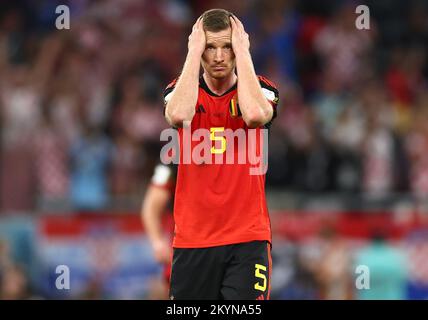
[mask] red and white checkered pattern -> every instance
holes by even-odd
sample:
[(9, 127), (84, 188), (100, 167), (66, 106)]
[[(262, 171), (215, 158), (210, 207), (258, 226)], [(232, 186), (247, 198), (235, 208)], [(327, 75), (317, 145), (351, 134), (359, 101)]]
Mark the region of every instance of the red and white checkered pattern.
[(421, 240), (409, 242), (404, 243), (402, 247), (404, 253), (405, 252), (408, 259), (409, 271), (409, 276), (412, 281), (421, 283), (428, 284), (428, 243), (425, 239), (421, 239)]

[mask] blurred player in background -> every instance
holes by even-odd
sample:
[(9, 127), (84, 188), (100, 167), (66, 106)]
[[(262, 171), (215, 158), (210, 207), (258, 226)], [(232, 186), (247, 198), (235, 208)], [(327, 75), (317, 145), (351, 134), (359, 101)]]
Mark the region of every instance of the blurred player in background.
[[(251, 174), (253, 166), (247, 157), (245, 163), (221, 164), (215, 162), (211, 164), (179, 163), (174, 208), (175, 232), (173, 245), (174, 249), (170, 290), (170, 299), (269, 299), (271, 267), (271, 234), (270, 221), (265, 196), (265, 173)], [(202, 129), (211, 133), (211, 141), (205, 141), (212, 152), (207, 157), (224, 156), (228, 149), (227, 140), (220, 135), (226, 130), (245, 132), (245, 142), (250, 145), (249, 132), (253, 129), (257, 137), (264, 134), (263, 128), (268, 129), (276, 113), (278, 91), (273, 83), (263, 77), (256, 75), (250, 53), (249, 37), (239, 19), (228, 11), (220, 9), (212, 9), (204, 13), (194, 24), (188, 43), (188, 53), (180, 76), (165, 89), (165, 115), (168, 122), (183, 137), (183, 126), (185, 121), (191, 122), (191, 132)], [(265, 148), (263, 141), (258, 140), (254, 143), (259, 151)], [(200, 76), (201, 63), (205, 73)], [(243, 151), (237, 147), (234, 155)], [(185, 148), (179, 149), (182, 157)], [(221, 147), (217, 144), (216, 140), (221, 140)], [(228, 145), (235, 145), (235, 139)]]
[(167, 299), (170, 276), (172, 252), (172, 234), (174, 226), (172, 214), (172, 206), (174, 197), (176, 177), (176, 171), (177, 167), (173, 165), (168, 165), (158, 164), (155, 168), (151, 181), (144, 198), (142, 208), (141, 215), (145, 231), (152, 247), (154, 256), (157, 262), (164, 264), (163, 280), (158, 285), (156, 298), (163, 299)]
[(386, 228), (379, 227), (371, 231), (371, 240), (366, 246), (361, 248), (357, 253), (355, 259), (355, 269), (359, 266), (365, 266), (369, 272), (368, 282), (369, 286), (365, 289), (361, 289), (355, 288), (355, 295), (358, 300), (401, 300), (406, 299), (407, 291), (407, 286), (408, 268), (406, 256), (402, 254), (400, 249), (390, 244), (387, 238), (388, 233)]

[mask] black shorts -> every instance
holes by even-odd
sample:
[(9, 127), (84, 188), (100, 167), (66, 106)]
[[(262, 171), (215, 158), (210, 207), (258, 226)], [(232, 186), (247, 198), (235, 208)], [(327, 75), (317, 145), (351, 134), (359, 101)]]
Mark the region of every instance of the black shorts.
[(170, 299), (189, 299), (264, 300), (269, 299), (270, 287), (271, 266), (270, 243), (266, 241), (254, 241), (244, 243), (204, 248), (174, 248), (170, 286)]

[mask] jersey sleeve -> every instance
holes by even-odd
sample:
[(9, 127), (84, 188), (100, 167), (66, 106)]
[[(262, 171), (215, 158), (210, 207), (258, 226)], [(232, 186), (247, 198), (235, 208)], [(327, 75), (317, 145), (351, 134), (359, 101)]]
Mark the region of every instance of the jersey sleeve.
[(271, 120), (269, 124), (276, 118), (277, 114), (277, 109), (279, 101), (279, 92), (276, 85), (272, 82), (266, 78), (262, 76), (258, 76), (259, 81), (262, 89), (262, 91), (265, 97), (271, 104), (273, 108), (273, 115)]
[(175, 186), (176, 174), (174, 167), (170, 165), (158, 164), (155, 168), (154, 173), (151, 179), (151, 185), (154, 186), (165, 189), (171, 192), (173, 192)]
[(171, 94), (175, 87), (176, 83), (178, 79), (179, 78), (177, 78), (170, 82), (166, 88), (165, 87), (163, 98), (164, 96), (164, 107), (167, 104), (171, 96)]

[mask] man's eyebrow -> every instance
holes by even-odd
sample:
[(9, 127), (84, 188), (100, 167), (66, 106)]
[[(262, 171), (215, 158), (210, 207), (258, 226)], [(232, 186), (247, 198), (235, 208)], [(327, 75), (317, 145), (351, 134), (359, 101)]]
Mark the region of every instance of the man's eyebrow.
[[(207, 41), (206, 43), (207, 47), (209, 45), (215, 45), (217, 41), (213, 40), (215, 41)], [(231, 42), (232, 41), (228, 40), (224, 42), (223, 41), (222, 45), (231, 45)]]

